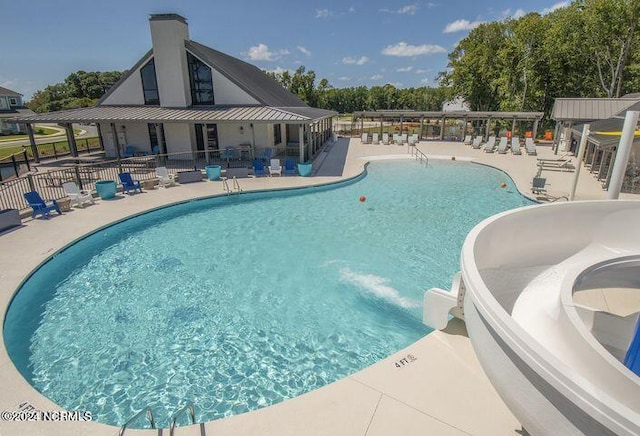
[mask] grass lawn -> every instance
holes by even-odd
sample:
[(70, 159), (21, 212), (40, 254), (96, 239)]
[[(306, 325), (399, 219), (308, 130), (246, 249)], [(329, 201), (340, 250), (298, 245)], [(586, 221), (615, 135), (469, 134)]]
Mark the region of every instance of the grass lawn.
[[(76, 139), (77, 146), (79, 151), (87, 150), (87, 141), (91, 149), (95, 149), (99, 148), (99, 141), (97, 137), (89, 138)], [(45, 158), (54, 156), (54, 143), (46, 143), (44, 144), (38, 144), (38, 150), (41, 158)], [(23, 146), (10, 146), (12, 147), (0, 148), (0, 159), (4, 158), (23, 151)], [(68, 153), (69, 149), (68, 141), (59, 141), (55, 143), (55, 152), (58, 154), (63, 154)], [(31, 148), (27, 145), (26, 150), (29, 157), (32, 157)]]
[[(46, 136), (63, 134), (63, 131), (56, 129), (43, 126), (39, 126), (34, 129), (34, 134), (38, 137), (46, 137)], [(0, 136), (0, 142), (11, 141), (15, 140), (28, 139), (28, 135), (24, 135), (20, 134), (21, 135), (11, 135), (3, 136), (5, 135)], [(74, 131), (77, 135), (80, 131), (80, 129), (74, 129)]]

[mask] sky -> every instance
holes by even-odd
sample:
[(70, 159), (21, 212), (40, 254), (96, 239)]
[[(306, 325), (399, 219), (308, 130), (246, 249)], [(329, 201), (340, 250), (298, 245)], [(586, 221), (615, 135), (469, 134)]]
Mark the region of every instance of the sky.
[(398, 87), (435, 86), (438, 73), (446, 69), (448, 54), (471, 29), (483, 22), (499, 20), (532, 12), (547, 13), (570, 2), (555, 0), (438, 0), (422, 1), (360, 0), (327, 0), (319, 1), (297, 0), (201, 0), (108, 0), (104, 1), (78, 0), (1, 0), (3, 48), (0, 58), (0, 85), (23, 94), (28, 101), (34, 92), (61, 81), (74, 71), (105, 71), (129, 69), (152, 47), (148, 19), (152, 13), (177, 13), (188, 19), (190, 39), (270, 71), (294, 71), (301, 65), (315, 72), (318, 79), (326, 78), (332, 86), (339, 88), (364, 85), (368, 87), (390, 83)]

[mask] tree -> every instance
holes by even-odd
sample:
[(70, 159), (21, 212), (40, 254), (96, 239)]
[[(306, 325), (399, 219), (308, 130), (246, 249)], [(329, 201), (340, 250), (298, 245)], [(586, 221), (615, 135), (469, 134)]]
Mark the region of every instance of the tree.
[(26, 106), (38, 113), (91, 106), (115, 84), (122, 77), (122, 72), (115, 71), (107, 72), (87, 72), (80, 70), (67, 76), (63, 82), (53, 85), (49, 85), (43, 90), (36, 91)]

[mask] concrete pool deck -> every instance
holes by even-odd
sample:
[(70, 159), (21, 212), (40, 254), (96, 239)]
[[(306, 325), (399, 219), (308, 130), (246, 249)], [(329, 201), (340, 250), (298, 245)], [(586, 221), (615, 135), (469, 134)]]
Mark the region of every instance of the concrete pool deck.
[[(261, 410), (207, 423), (201, 426), (180, 427), (176, 435), (199, 435), (203, 427), (208, 435), (359, 435), (411, 434), (476, 435), (521, 434), (521, 427), (498, 396), (477, 361), (462, 322), (454, 321), (446, 331), (432, 333), (403, 350), (351, 376), (312, 392)], [(119, 195), (117, 199), (104, 201), (48, 219), (23, 220), (23, 226), (0, 234), (0, 304), (5, 312), (15, 291), (28, 274), (56, 251), (86, 234), (110, 223), (157, 207), (223, 193), (222, 182), (203, 182), (151, 190), (131, 196)], [(239, 180), (243, 191), (309, 186), (339, 181), (360, 175), (369, 156), (407, 156), (407, 146), (362, 145), (359, 140), (342, 138), (318, 156), (314, 177), (251, 178)], [(460, 143), (440, 142), (422, 142), (417, 148), (432, 157), (467, 159), (497, 167), (509, 173), (522, 193), (530, 195), (530, 183), (537, 170), (536, 156), (488, 154)], [(27, 402), (40, 411), (62, 410), (33, 389), (19, 374), (8, 357), (3, 344), (0, 354), (1, 410), (17, 411), (20, 404)], [(112, 435), (118, 433), (116, 427), (90, 422), (0, 422), (0, 435)], [(598, 182), (583, 167), (576, 199), (603, 199), (605, 193)], [(546, 188), (552, 196), (568, 195), (573, 173), (544, 171), (550, 185)], [(538, 147), (540, 157), (555, 157), (549, 147)], [(125, 434), (150, 435), (158, 431), (128, 430)], [(425, 291), (432, 284), (424, 283)]]

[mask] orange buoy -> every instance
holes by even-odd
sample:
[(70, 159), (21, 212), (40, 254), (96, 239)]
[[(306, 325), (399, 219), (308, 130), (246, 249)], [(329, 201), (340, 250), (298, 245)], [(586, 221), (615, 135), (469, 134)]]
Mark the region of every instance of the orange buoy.
[(364, 196), (360, 196), (359, 199), (360, 202), (364, 202), (366, 201), (366, 197)]
[(504, 188), (508, 185), (504, 182), (502, 182), (500, 186), (502, 188)]
[(451, 156), (451, 160), (454, 160), (455, 162), (456, 158), (455, 156)]

